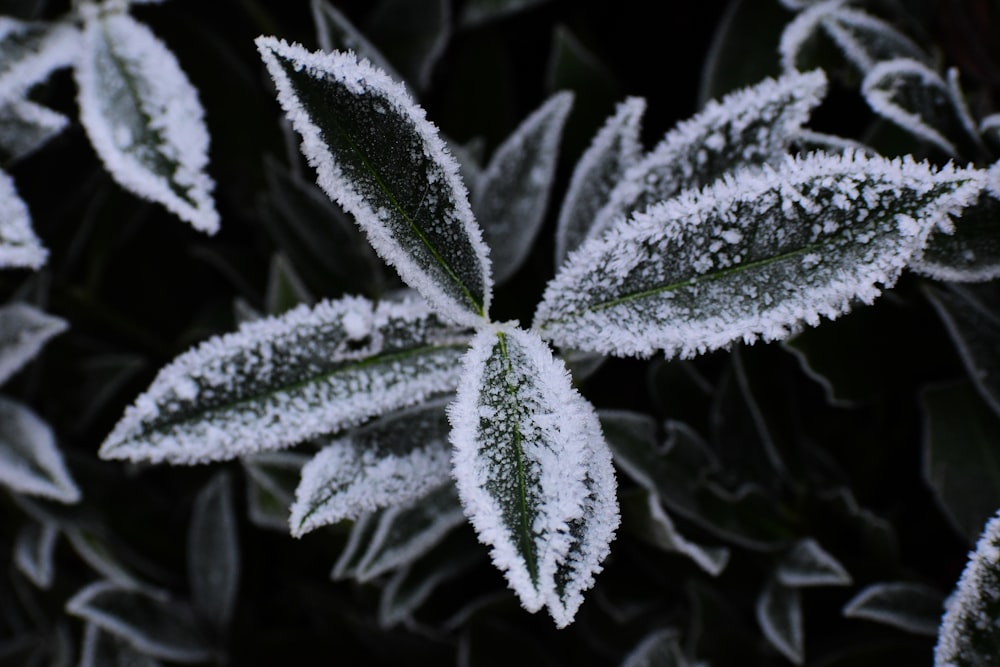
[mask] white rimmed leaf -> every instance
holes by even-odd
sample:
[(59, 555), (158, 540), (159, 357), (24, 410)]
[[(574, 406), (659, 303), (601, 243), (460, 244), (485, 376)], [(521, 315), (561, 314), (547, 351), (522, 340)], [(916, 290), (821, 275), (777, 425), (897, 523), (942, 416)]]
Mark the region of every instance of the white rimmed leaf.
[(0, 160), (11, 162), (29, 155), (62, 131), (70, 121), (67, 117), (57, 112), (25, 99), (15, 99), (0, 104)]
[(983, 139), (992, 145), (995, 149), (1000, 147), (1000, 113), (993, 113), (983, 118), (980, 122), (978, 129)]
[(382, 45), (382, 50), (388, 59), (396, 63), (406, 79), (412, 82), (421, 90), (429, 87), (434, 67), (443, 54), (451, 35), (451, 0), (380, 0), (368, 16), (365, 29)]
[(789, 660), (798, 666), (804, 663), (804, 641), (801, 596), (798, 588), (783, 585), (775, 578), (768, 580), (755, 605), (756, 618), (766, 638), (776, 648)]
[(64, 527), (65, 536), (72, 547), (84, 562), (105, 578), (127, 588), (140, 589), (147, 589), (154, 593), (160, 592), (140, 581), (120, 559), (106, 537), (96, 530), (82, 525), (72, 527)]
[(43, 497), (65, 503), (74, 503), (80, 500), (81, 494), (66, 468), (50, 427), (25, 405), (0, 396), (0, 484), (15, 492)]
[(160, 667), (160, 663), (155, 659), (137, 651), (124, 641), (109, 633), (92, 623), (87, 623), (85, 629), (79, 667)]
[(460, 22), (463, 27), (471, 27), (494, 21), (525, 10), (537, 5), (543, 4), (549, 0), (470, 0), (464, 4), (460, 18)]
[(1000, 517), (994, 516), (986, 524), (974, 551), (970, 556), (954, 591), (946, 603), (946, 609), (937, 634), (938, 638), (935, 650), (935, 667), (974, 667), (997, 664), (1000, 660), (1000, 556)]
[(674, 628), (663, 628), (649, 634), (627, 654), (621, 663), (621, 667), (688, 667), (690, 664), (685, 655), (680, 644), (680, 633)]
[(47, 341), (66, 330), (68, 326), (65, 320), (45, 313), (31, 305), (23, 303), (12, 303), (0, 308), (0, 385), (7, 380), (38, 354)]
[(949, 227), (949, 216), (975, 200), (984, 185), (983, 172), (946, 168), (937, 172), (910, 159), (891, 161), (848, 154), (839, 157), (813, 153), (803, 158), (787, 158), (782, 167), (740, 171), (700, 191), (692, 191), (657, 205), (615, 227), (605, 237), (590, 240), (573, 253), (554, 280), (549, 283), (535, 317), (534, 328), (557, 345), (608, 354), (647, 356), (658, 350), (685, 357), (722, 347), (734, 341), (781, 340), (804, 323), (816, 325), (821, 315), (831, 319), (847, 311), (852, 301), (871, 302), (880, 292), (879, 285), (890, 287), (914, 254), (922, 249), (934, 226)]
[(828, 553), (813, 538), (806, 538), (798, 542), (782, 556), (776, 567), (775, 576), (781, 584), (792, 587), (837, 586), (849, 585), (853, 580), (837, 559)]
[(79, 46), (79, 31), (68, 23), (50, 23), (19, 20), (0, 15), (0, 100), (10, 100), (23, 94), (33, 85), (45, 79), (55, 70), (72, 64), (77, 55)]
[(639, 160), (643, 148), (640, 141), (641, 121), (646, 108), (645, 98), (630, 97), (618, 105), (615, 112), (605, 123), (592, 140), (588, 148), (577, 163), (563, 201), (556, 230), (556, 265), (561, 264), (568, 254), (586, 238), (594, 217), (607, 202), (613, 189), (628, 169)]
[(573, 103), (573, 93), (561, 92), (553, 96), (523, 121), (518, 127), (497, 149), (477, 182), (472, 205), (490, 250), (494, 279), (497, 284), (505, 282), (521, 267), (531, 249), (544, 219), (555, 174), (562, 130)]
[(289, 522), (290, 508), (294, 500), (294, 492), (299, 482), (301, 470), (310, 457), (296, 452), (265, 452), (240, 460), (246, 473), (247, 505), (247, 515), (252, 522), (259, 526), (285, 532), (289, 532)]
[(458, 363), (468, 338), (466, 334), (445, 324), (420, 301), (382, 302), (376, 306), (355, 296), (310, 307), (300, 306), (280, 316), (247, 323), (236, 332), (210, 339), (163, 367), (148, 390), (126, 412), (100, 449), (101, 457), (157, 462), (190, 463), (229, 459), (261, 451), (284, 448), (313, 437), (332, 432), (455, 388), (461, 370)]
[(810, 112), (822, 100), (828, 81), (821, 70), (806, 73), (792, 72), (777, 79), (766, 79), (757, 84), (709, 102), (702, 111), (673, 128), (649, 154), (629, 169), (610, 195), (608, 202), (596, 215), (587, 238), (601, 237), (620, 217), (645, 209), (650, 205), (673, 197), (685, 189), (704, 186), (737, 167), (757, 164), (780, 163), (796, 133), (807, 120)]
[(300, 304), (313, 305), (316, 301), (296, 271), (290, 260), (284, 255), (276, 252), (271, 259), (268, 275), (268, 280), (264, 297), (265, 310), (269, 314), (280, 314), (289, 310)]
[(81, 121), (95, 150), (114, 179), (132, 193), (160, 204), (201, 231), (213, 234), (219, 229), (219, 219), (211, 195), (215, 184), (207, 174), (209, 136), (203, 118), (203, 110), (197, 94), (172, 53), (150, 30), (124, 13), (105, 13), (96, 6), (84, 4), (85, 24), (82, 54), (75, 69)]
[(32, 227), (29, 210), (18, 194), (11, 176), (0, 170), (0, 268), (12, 267), (37, 269), (46, 263), (48, 252), (42, 246)]
[(916, 634), (934, 637), (937, 632), (943, 606), (943, 597), (940, 592), (927, 586), (911, 582), (881, 582), (867, 586), (852, 598), (843, 608), (843, 616), (851, 618), (860, 618), (884, 624)]
[(448, 424), (445, 412), (446, 400), (435, 400), (389, 415), (329, 442), (302, 470), (302, 479), (296, 491), (296, 499), (291, 509), (290, 525), (292, 534), (298, 537), (323, 525), (336, 523), (345, 519), (358, 519), (362, 514), (384, 507), (409, 504), (450, 479), (450, 449), (448, 445)]
[(636, 536), (664, 550), (680, 554), (689, 558), (703, 570), (713, 576), (718, 576), (725, 568), (729, 561), (730, 551), (727, 547), (702, 545), (692, 541), (683, 536), (664, 509), (658, 496), (654, 493), (640, 493), (622, 499), (623, 531), (634, 532)]
[(985, 282), (1000, 277), (1000, 200), (985, 192), (975, 203), (966, 208), (954, 222), (954, 232), (950, 234), (934, 232), (920, 257), (913, 262), (912, 268), (937, 280), (951, 282)]
[(381, 512), (377, 511), (361, 515), (353, 524), (346, 545), (335, 563), (330, 575), (333, 580), (341, 580), (353, 577), (357, 569), (357, 566), (366, 553), (366, 549), (378, 527), (378, 520)]
[(215, 628), (225, 631), (231, 621), (239, 587), (241, 564), (236, 517), (233, 504), (231, 476), (225, 470), (214, 476), (196, 496), (189, 525), (187, 550), (188, 576), (191, 586), (192, 602), (203, 618), (213, 624)]
[(429, 300), (441, 315), (465, 325), (479, 325), (488, 311), (492, 288), (488, 251), (468, 204), (467, 192), (458, 175), (458, 165), (429, 121), (403, 88), (383, 72), (347, 53), (310, 53), (301, 47), (262, 36), (256, 44), (277, 86), (279, 101), (296, 130), (303, 136), (302, 151), (317, 170), (319, 186), (355, 218), (380, 256), (396, 268), (403, 280)]
[(463, 505), (481, 541), (491, 546), (492, 559), (529, 612), (547, 606), (558, 627), (569, 625), (583, 599), (582, 592), (591, 587), (619, 522), (614, 471), (594, 408), (571, 387), (568, 371), (537, 336), (507, 324), (484, 327), (476, 336), (467, 355), (455, 402), (449, 408), (452, 432), (454, 474)]
[(375, 46), (349, 20), (346, 16), (327, 0), (312, 0), (310, 4), (316, 29), (317, 39), (321, 49), (326, 52), (339, 51), (352, 51), (386, 73), (393, 80), (405, 83), (403, 78)]
[(57, 526), (53, 524), (30, 521), (18, 531), (14, 549), (14, 561), (20, 571), (39, 588), (47, 589), (51, 586), (53, 579), (53, 553), (59, 532)]
[(150, 593), (128, 588), (112, 582), (98, 581), (85, 587), (66, 603), (66, 611), (125, 641), (143, 653), (168, 661), (186, 663), (197, 663), (209, 660), (213, 655), (211, 646), (195, 622), (196, 617), (191, 608), (164, 596), (155, 596)]

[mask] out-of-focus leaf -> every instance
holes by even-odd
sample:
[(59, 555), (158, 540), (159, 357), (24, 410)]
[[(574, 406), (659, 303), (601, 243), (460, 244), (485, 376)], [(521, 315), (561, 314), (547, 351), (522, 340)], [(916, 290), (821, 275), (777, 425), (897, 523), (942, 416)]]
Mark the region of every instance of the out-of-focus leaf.
[(755, 609), (758, 622), (766, 638), (786, 658), (797, 665), (804, 664), (804, 640), (801, 597), (798, 588), (787, 586), (772, 577), (767, 583), (758, 598)]
[(22, 21), (0, 15), (0, 100), (10, 100), (23, 95), (33, 85), (47, 78), (54, 70), (71, 65), (76, 57), (79, 46), (79, 31), (69, 22), (52, 23), (33, 21)]
[(67, 526), (64, 530), (67, 539), (80, 558), (98, 573), (110, 581), (123, 588), (137, 589), (147, 588), (153, 590), (137, 578), (132, 572), (129, 567), (122, 562), (109, 540), (99, 533), (97, 529), (93, 529), (85, 526)]
[(852, 598), (843, 608), (843, 615), (850, 618), (860, 618), (895, 627), (918, 635), (933, 636), (937, 634), (945, 598), (940, 592), (921, 584), (910, 582), (881, 582), (867, 586)]
[(23, 526), (18, 533), (15, 543), (14, 554), (14, 561), (20, 571), (39, 588), (47, 589), (51, 586), (54, 574), (53, 565), (53, 552), (59, 532), (58, 528), (53, 524), (31, 521)]
[(506, 17), (544, 3), (549, 0), (470, 0), (463, 5), (463, 9), (459, 19), (460, 24), (464, 27), (473, 27)]
[(954, 230), (950, 233), (934, 232), (921, 256), (913, 264), (912, 268), (937, 280), (953, 282), (984, 282), (1000, 277), (1000, 200), (991, 195), (984, 193), (975, 204), (968, 207), (954, 221)]
[(380, 44), (382, 53), (408, 81), (412, 82), (420, 89), (428, 89), (434, 67), (446, 48), (451, 35), (451, 9), (449, 0), (381, 0), (367, 20), (367, 32), (376, 43)]
[(48, 340), (66, 330), (69, 324), (64, 320), (48, 314), (28, 304), (22, 303), (12, 303), (0, 308), (0, 384), (7, 381), (10, 377), (36, 356)]
[(851, 577), (840, 563), (813, 539), (809, 538), (798, 541), (779, 561), (775, 573), (776, 579), (783, 585), (797, 588), (817, 586), (842, 586), (851, 584)]
[(405, 83), (404, 79), (374, 45), (366, 37), (363, 33), (354, 26), (346, 16), (327, 0), (311, 0), (311, 6), (319, 44), (321, 49), (328, 52), (336, 50), (354, 52), (358, 55), (367, 59), (375, 66), (385, 71), (392, 79)]
[(79, 667), (160, 667), (160, 663), (155, 659), (138, 651), (123, 640), (114, 635), (104, 631), (99, 626), (88, 622), (85, 628), (79, 663)]
[(227, 630), (232, 618), (239, 586), (241, 560), (236, 517), (233, 504), (232, 480), (228, 472), (222, 471), (214, 476), (195, 498), (188, 534), (188, 571), (193, 603), (204, 619), (222, 633)]
[(653, 632), (648, 635), (626, 655), (622, 662), (620, 667), (688, 667), (690, 663), (685, 656), (680, 643), (680, 633), (672, 628), (664, 628)]
[(288, 533), (289, 529), (290, 508), (294, 500), (294, 492), (299, 482), (301, 469), (310, 457), (296, 452), (266, 452), (240, 459), (246, 474), (248, 516), (256, 525)]
[(315, 300), (287, 258), (280, 253), (272, 256), (265, 296), (265, 306), (268, 314), (277, 315), (289, 310), (300, 304), (313, 305)]
[(65, 465), (50, 427), (25, 405), (5, 398), (0, 397), (0, 484), (18, 493), (41, 496), (65, 503), (75, 503), (80, 500), (81, 494)]
[(13, 180), (4, 172), (0, 170), (0, 268), (11, 267), (37, 269), (46, 263), (48, 253), (39, 240), (32, 227), (30, 213), (24, 201), (20, 198)]
[(64, 115), (25, 99), (17, 99), (0, 103), (0, 162), (7, 163), (16, 161), (34, 152), (63, 130), (69, 124), (69, 119)]

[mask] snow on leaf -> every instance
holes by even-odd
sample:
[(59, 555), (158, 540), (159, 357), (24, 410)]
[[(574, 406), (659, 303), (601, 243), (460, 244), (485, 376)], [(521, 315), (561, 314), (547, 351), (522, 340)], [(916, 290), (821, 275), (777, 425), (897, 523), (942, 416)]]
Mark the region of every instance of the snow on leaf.
[(66, 330), (68, 326), (65, 320), (45, 313), (26, 303), (11, 303), (0, 308), (0, 384), (5, 382), (38, 354), (41, 349), (50, 339)]
[(680, 642), (679, 632), (672, 628), (663, 628), (649, 634), (627, 654), (621, 663), (621, 667), (688, 667), (690, 664), (683, 652)]
[(955, 590), (946, 602), (946, 609), (940, 625), (935, 653), (935, 667), (973, 667), (1000, 663), (1000, 555), (1000, 516), (994, 516), (986, 524), (979, 540), (962, 573)]
[(787, 158), (782, 167), (739, 171), (700, 191), (689, 191), (620, 223), (604, 237), (590, 240), (573, 253), (556, 278), (549, 283), (535, 317), (535, 329), (559, 346), (618, 355), (648, 356), (657, 350), (686, 357), (742, 341), (784, 339), (804, 323), (816, 326), (821, 316), (833, 318), (847, 311), (854, 300), (870, 303), (880, 292), (878, 285), (890, 287), (913, 255), (922, 249), (934, 226), (949, 227), (949, 216), (975, 200), (983, 186), (983, 172), (948, 168), (937, 171), (910, 159), (891, 161), (848, 154), (839, 157), (815, 153), (802, 158)]
[(17, 493), (44, 497), (64, 503), (74, 503), (80, 500), (80, 492), (66, 468), (50, 427), (26, 406), (6, 398), (0, 397), (0, 484)]
[(25, 99), (16, 99), (0, 103), (0, 161), (13, 162), (30, 154), (63, 130), (70, 123), (67, 117), (57, 112)]
[(951, 282), (985, 282), (1000, 277), (1000, 199), (984, 192), (975, 203), (966, 208), (954, 222), (953, 234), (934, 233), (920, 256), (914, 260), (911, 268), (937, 280)]
[(923, 585), (911, 582), (879, 582), (866, 587), (851, 599), (843, 608), (843, 616), (850, 618), (860, 618), (888, 625), (916, 634), (933, 636), (937, 633), (943, 605), (942, 596), (938, 591)]
[(66, 611), (127, 642), (141, 652), (163, 660), (185, 663), (201, 663), (213, 658), (211, 646), (193, 620), (197, 617), (188, 606), (160, 595), (128, 588), (112, 582), (99, 581), (85, 587), (66, 603)]
[(773, 578), (768, 580), (757, 600), (755, 609), (756, 617), (765, 637), (776, 648), (789, 660), (798, 666), (804, 663), (804, 641), (801, 596), (798, 588), (785, 585)]
[(278, 98), (293, 126), (303, 136), (302, 151), (317, 170), (319, 186), (354, 217), (379, 255), (397, 269), (402, 279), (428, 299), (441, 314), (461, 324), (474, 326), (482, 322), (488, 310), (492, 287), (488, 251), (472, 213), (465, 188), (458, 175), (458, 166), (435, 129), (399, 83), (392, 81), (386, 74), (350, 53), (311, 53), (299, 46), (269, 37), (259, 37), (256, 45), (278, 89)]
[(840, 563), (812, 538), (808, 538), (799, 541), (782, 557), (777, 566), (775, 573), (777, 580), (783, 585), (792, 587), (833, 586), (849, 585), (852, 581), (850, 576)]
[(545, 216), (556, 168), (560, 141), (564, 124), (572, 106), (573, 93), (562, 92), (553, 96), (521, 123), (517, 129), (498, 147), (479, 179), (472, 204), (490, 251), (495, 282), (499, 284), (509, 279), (524, 262), (533, 245)]
[(285, 532), (289, 530), (289, 509), (294, 500), (294, 492), (299, 482), (301, 469), (310, 458), (306, 455), (294, 452), (263, 452), (254, 456), (242, 458), (241, 462), (246, 473), (247, 505), (247, 515), (252, 522), (259, 526)]
[(618, 105), (614, 114), (605, 123), (592, 140), (590, 145), (577, 163), (563, 201), (556, 232), (556, 265), (560, 264), (586, 237), (595, 216), (607, 202), (614, 187), (624, 175), (625, 171), (639, 160), (642, 149), (640, 140), (641, 122), (646, 106), (645, 98), (631, 97)]
[(187, 551), (189, 577), (193, 604), (205, 619), (223, 632), (228, 627), (232, 617), (239, 586), (240, 570), (240, 556), (236, 517), (233, 504), (231, 479), (226, 470), (216, 474), (196, 496), (189, 525)]
[(215, 184), (207, 174), (209, 136), (203, 118), (203, 110), (197, 94), (171, 51), (147, 28), (124, 13), (104, 14), (97, 6), (83, 5), (85, 20), (83, 51), (75, 69), (81, 121), (95, 150), (112, 176), (122, 187), (139, 196), (161, 204), (200, 231), (212, 234), (219, 229), (219, 219), (211, 195)]
[(370, 424), (330, 441), (302, 470), (302, 476), (291, 511), (290, 524), (292, 534), (297, 537), (324, 525), (336, 523), (345, 519), (358, 519), (362, 514), (384, 507), (408, 504), (450, 479), (450, 452), (447, 439), (448, 424), (445, 412), (446, 400), (436, 400), (386, 416)]
[(598, 238), (622, 217), (673, 197), (685, 189), (704, 186), (737, 167), (756, 164), (780, 163), (794, 137), (825, 93), (827, 81), (821, 70), (805, 73), (791, 72), (776, 80), (768, 78), (753, 86), (732, 93), (719, 100), (710, 101), (701, 112), (673, 128), (648, 155), (626, 171), (624, 177), (612, 191), (608, 203), (596, 214), (587, 238)]
[(404, 79), (391, 65), (378, 49), (350, 22), (348, 18), (327, 0), (312, 0), (311, 7), (317, 34), (317, 39), (321, 49), (326, 52), (339, 51), (352, 51), (360, 57), (367, 59), (372, 65), (382, 70), (393, 80), (405, 83)]
[(338, 430), (451, 389), (457, 385), (467, 334), (445, 324), (419, 301), (383, 302), (376, 306), (361, 298), (350, 297), (312, 307), (300, 306), (279, 316), (246, 323), (235, 333), (214, 337), (185, 353), (163, 368), (145, 393), (126, 412), (99, 450), (103, 458), (190, 463), (229, 459), (260, 451), (284, 448), (313, 437)]
[(478, 332), (466, 357), (456, 400), (449, 408), (452, 431), (454, 473), (462, 503), (481, 541), (492, 547), (491, 557), (527, 610), (536, 611), (546, 605), (559, 628), (570, 624), (582, 600), (582, 591), (592, 586), (619, 522), (614, 473), (595, 410), (572, 387), (567, 369), (536, 336), (509, 325), (493, 325)]
[(48, 251), (43, 247), (32, 229), (30, 214), (27, 207), (18, 194), (14, 183), (8, 174), (0, 170), (0, 268), (12, 267), (38, 269), (46, 262)]
[(654, 493), (640, 493), (622, 500), (623, 527), (627, 531), (633, 530), (638, 537), (660, 548), (686, 556), (706, 572), (713, 576), (718, 576), (725, 568), (730, 558), (730, 551), (727, 547), (702, 545), (692, 541), (683, 536), (664, 509), (658, 496)]
[(47, 589), (51, 586), (53, 579), (53, 552), (59, 531), (55, 524), (30, 521), (19, 530), (15, 543), (14, 552), (14, 561), (19, 570), (40, 589)]
[(160, 667), (160, 663), (156, 659), (135, 650), (130, 645), (92, 623), (87, 623), (85, 629), (79, 667)]
[(77, 56), (79, 45), (79, 31), (68, 23), (50, 23), (19, 20), (0, 15), (0, 100), (9, 100), (22, 95), (35, 84), (47, 78), (54, 70), (71, 65)]

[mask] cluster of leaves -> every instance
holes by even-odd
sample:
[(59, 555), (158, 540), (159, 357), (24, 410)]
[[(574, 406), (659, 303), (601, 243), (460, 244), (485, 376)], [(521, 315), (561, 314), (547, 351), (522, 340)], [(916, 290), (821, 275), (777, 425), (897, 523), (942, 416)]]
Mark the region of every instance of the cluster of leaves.
[[(594, 81), (611, 77), (565, 26), (556, 27), (547, 100), (503, 136), (484, 165), (481, 142), (447, 139), (414, 99), (466, 116), (459, 102), (437, 91), (445, 53), (464, 48), (480, 80), (505, 26), (552, 19), (532, 2), (465, 2), (384, 0), (368, 12), (365, 33), (327, 0), (309, 3), (319, 51), (265, 36), (256, 45), (296, 139), (268, 112), (259, 112), (280, 146), (298, 141), (319, 187), (310, 185), (297, 156), (258, 159), (260, 197), (245, 207), (226, 169), (264, 151), (242, 127), (227, 141), (217, 180), (230, 197), (217, 243), (188, 248), (229, 281), (208, 317), (154, 303), (154, 318), (134, 319), (149, 305), (106, 288), (107, 259), (138, 249), (107, 220), (137, 194), (210, 234), (220, 230), (208, 166), (208, 134), (196, 89), (198, 61), (186, 67), (131, 13), (181, 11), (117, 1), (77, 3), (65, 14), (37, 4), (7, 22), (0, 43), (0, 98), (12, 129), (0, 139), (11, 165), (46, 157), (42, 144), (74, 121), (37, 103), (74, 90), (80, 127), (114, 184), (88, 199), (87, 232), (55, 246), (4, 175), (0, 260), (13, 271), (44, 265), (43, 237), (61, 264), (12, 281), (11, 301), (53, 302), (60, 319), (19, 302), (0, 310), (0, 368), (9, 378), (70, 322), (65, 354), (82, 352), (87, 363), (38, 366), (19, 385), (76, 444), (67, 470), (49, 425), (19, 401), (2, 400), (0, 475), (17, 533), (1, 658), (85, 664), (238, 662), (301, 649), (312, 626), (326, 636), (334, 624), (366, 660), (392, 658), (381, 632), (406, 638), (434, 663), (453, 653), (463, 665), (508, 655), (587, 664), (803, 663), (806, 645), (828, 665), (929, 658), (935, 636), (937, 664), (982, 664), (996, 647), (997, 527), (990, 523), (940, 623), (944, 596), (959, 574), (934, 560), (962, 555), (1000, 504), (994, 465), (998, 414), (995, 281), (1000, 275), (1000, 134), (986, 84), (964, 93), (957, 71), (934, 68), (949, 53), (923, 50), (926, 15), (839, 1), (730, 2), (703, 69), (701, 110), (645, 148), (642, 120), (657, 98), (594, 99)], [(947, 369), (905, 344), (916, 327), (934, 329), (938, 349), (958, 349)], [(851, 96), (865, 103), (862, 131), (823, 118)], [(313, 558), (328, 559), (350, 602), (315, 587)], [(240, 531), (231, 470), (214, 471), (222, 461), (238, 461), (251, 527)], [(166, 345), (148, 326), (185, 314), (192, 325)], [(159, 254), (156, 216), (141, 208), (142, 251)], [(933, 529), (942, 539), (941, 553), (915, 555), (906, 542)], [(101, 387), (60, 406), (74, 372)], [(294, 635), (294, 649), (265, 632), (281, 609), (296, 611), (277, 632)], [(202, 283), (178, 278), (171, 287), (207, 306)], [(513, 608), (546, 609), (563, 634)], [(271, 33), (267, 11), (249, 2), (246, 14)], [(258, 238), (227, 232), (241, 217), (252, 222)], [(63, 612), (82, 620), (77, 651)], [(597, 131), (573, 118), (611, 113)], [(299, 545), (258, 527), (311, 536)], [(59, 557), (58, 535), (65, 535), (77, 559)], [(216, 463), (187, 471), (145, 465)], [(214, 47), (230, 55), (247, 46), (219, 40)], [(747, 58), (745, 25), (760, 25)], [(151, 530), (152, 515), (171, 507), (170, 519)], [(969, 381), (940, 384), (964, 366)], [(575, 130), (585, 151), (566, 150)]]

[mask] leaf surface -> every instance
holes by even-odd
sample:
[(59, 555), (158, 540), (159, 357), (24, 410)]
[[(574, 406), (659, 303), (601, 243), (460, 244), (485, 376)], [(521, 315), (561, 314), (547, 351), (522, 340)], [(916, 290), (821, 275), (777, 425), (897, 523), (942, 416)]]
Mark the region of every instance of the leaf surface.
[(943, 596), (937, 591), (927, 586), (911, 582), (879, 582), (865, 587), (846, 604), (843, 610), (844, 616), (851, 618), (860, 618), (892, 626), (919, 635), (934, 636), (937, 632), (943, 604)]
[(940, 281), (955, 282), (986, 282), (1000, 277), (1000, 199), (985, 193), (955, 220), (953, 233), (947, 234), (938, 232), (932, 235), (922, 254), (914, 263), (913, 269)]
[(11, 267), (37, 269), (44, 265), (47, 259), (48, 252), (41, 244), (32, 227), (30, 213), (26, 205), (17, 192), (15, 184), (9, 175), (0, 170), (0, 268)]
[(14, 492), (44, 497), (64, 503), (74, 503), (80, 500), (81, 494), (65, 466), (62, 456), (57, 447), (51, 428), (26, 406), (6, 398), (0, 397), (0, 483)]
[(691, 664), (684, 655), (680, 642), (680, 637), (678, 631), (672, 628), (664, 628), (653, 632), (648, 635), (626, 655), (622, 662), (620, 667), (687, 667)]
[(159, 667), (160, 663), (155, 659), (139, 652), (123, 641), (92, 623), (88, 623), (85, 629), (79, 667)]
[(429, 87), (434, 67), (443, 54), (451, 35), (451, 3), (447, 0), (380, 0), (369, 17), (366, 26), (368, 34), (375, 36), (387, 58), (395, 63), (406, 79), (412, 82), (421, 90)]
[(47, 78), (54, 70), (73, 64), (79, 49), (79, 31), (68, 23), (49, 23), (37, 21), (23, 21), (0, 15), (0, 100), (10, 100), (23, 95), (35, 84)]
[(188, 533), (188, 573), (194, 607), (216, 628), (224, 633), (232, 619), (239, 587), (241, 561), (236, 518), (233, 502), (231, 477), (225, 470), (214, 476), (195, 498)]
[(25, 99), (15, 99), (0, 103), (0, 160), (6, 163), (18, 160), (32, 153), (62, 131), (69, 123), (69, 119), (62, 114)]
[(730, 558), (730, 551), (727, 547), (703, 545), (686, 538), (677, 527), (663, 508), (659, 498), (655, 493), (633, 494), (622, 501), (623, 529), (628, 532), (634, 532), (636, 536), (662, 549), (683, 555), (691, 560), (703, 570), (713, 576), (718, 576), (725, 568)]
[(68, 325), (65, 320), (45, 313), (37, 308), (25, 303), (12, 303), (0, 308), (0, 384), (5, 382), (38, 354), (41, 349), (50, 339), (66, 330)]
[(766, 638), (776, 648), (789, 660), (798, 666), (804, 663), (804, 639), (801, 596), (798, 588), (787, 586), (772, 577), (767, 583), (758, 598), (755, 609), (758, 622)]
[(241, 460), (246, 475), (247, 499), (247, 515), (252, 522), (259, 526), (285, 532), (289, 531), (290, 508), (294, 500), (294, 492), (299, 482), (301, 469), (310, 457), (296, 452), (264, 452)]
[(53, 554), (59, 531), (54, 524), (31, 521), (23, 526), (18, 532), (14, 548), (14, 561), (18, 569), (37, 586), (42, 589), (48, 589), (52, 584), (54, 576), (53, 561)]
[(779, 561), (775, 573), (777, 580), (783, 585), (797, 588), (817, 586), (840, 586), (849, 585), (852, 581), (850, 576), (841, 564), (812, 538), (806, 538), (796, 543)]
[(360, 57), (367, 59), (372, 65), (382, 70), (393, 80), (405, 83), (404, 79), (381, 53), (345, 15), (327, 0), (312, 0), (310, 4), (312, 10), (319, 46), (325, 52), (340, 51), (352, 51)]

